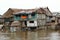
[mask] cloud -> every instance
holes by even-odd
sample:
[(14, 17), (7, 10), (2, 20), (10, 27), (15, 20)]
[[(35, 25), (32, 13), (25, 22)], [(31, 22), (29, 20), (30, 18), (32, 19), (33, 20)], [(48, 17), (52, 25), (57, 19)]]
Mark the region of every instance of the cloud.
[(60, 10), (59, 6), (60, 7), (59, 3), (60, 5), (60, 0), (0, 0), (0, 14), (4, 14), (5, 10), (6, 12), (8, 8), (21, 8), (26, 9), (30, 8), (34, 8), (38, 7), (36, 8), (40, 7), (44, 7), (48, 6), (49, 8), (52, 12), (56, 11), (60, 11)]

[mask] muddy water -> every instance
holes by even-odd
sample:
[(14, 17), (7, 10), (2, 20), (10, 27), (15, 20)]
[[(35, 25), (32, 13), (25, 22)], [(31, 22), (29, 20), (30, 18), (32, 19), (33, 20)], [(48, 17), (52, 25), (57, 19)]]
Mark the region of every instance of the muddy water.
[(22, 32), (24, 31), (16, 32), (11, 32), (13, 33), (9, 32), (0, 32), (0, 40), (60, 40), (60, 31), (56, 31), (46, 30), (40, 30), (36, 31), (26, 31)]

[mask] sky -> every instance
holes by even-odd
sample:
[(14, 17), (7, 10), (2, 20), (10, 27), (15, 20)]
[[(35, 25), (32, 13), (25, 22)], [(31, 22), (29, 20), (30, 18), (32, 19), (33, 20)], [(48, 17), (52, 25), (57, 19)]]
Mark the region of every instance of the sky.
[(3, 15), (9, 8), (13, 8), (26, 9), (38, 8), (43, 7), (48, 7), (49, 8), (51, 12), (60, 12), (60, 0), (0, 0), (0, 14)]

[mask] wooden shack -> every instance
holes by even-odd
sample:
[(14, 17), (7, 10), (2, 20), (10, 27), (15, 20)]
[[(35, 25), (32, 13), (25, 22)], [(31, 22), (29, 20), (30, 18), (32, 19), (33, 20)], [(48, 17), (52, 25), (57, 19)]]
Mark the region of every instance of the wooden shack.
[[(6, 19), (4, 21), (6, 26), (6, 22), (7, 24), (6, 28), (7, 27), (11, 27), (11, 26), (14, 22), (15, 21), (19, 21), (19, 23), (16, 23), (19, 24), (20, 22), (21, 25), (18, 26), (18, 25), (17, 26), (21, 28), (24, 27), (29, 27), (27, 28), (32, 27), (39, 27), (44, 26), (45, 28), (45, 25), (51, 25), (50, 20), (51, 22), (50, 18), (51, 20), (52, 14), (47, 6), (46, 8), (42, 8), (32, 9), (20, 9), (10, 8), (3, 14), (3, 18)], [(17, 25), (15, 25), (15, 26), (16, 26)]]
[[(23, 24), (17, 27), (20, 27), (21, 28), (21, 26), (23, 27), (25, 24), (26, 21), (25, 21), (24, 22), (21, 20), (21, 17), (23, 20), (26, 20), (27, 16), (24, 16), (24, 15), (21, 16), (18, 13), (22, 11), (26, 11), (28, 15), (29, 14), (29, 17), (28, 20), (35, 20), (35, 17), (34, 16), (32, 18), (30, 18), (30, 15), (31, 13), (29, 13), (28, 11), (32, 11), (32, 12), (35, 11), (35, 9), (14, 9), (14, 8), (10, 8), (3, 14), (3, 18), (4, 18), (4, 25), (5, 27), (9, 27), (10, 28), (14, 21), (20, 21), (20, 24)], [(26, 25), (29, 26), (30, 25), (31, 26), (29, 23), (29, 21), (27, 22), (29, 25)], [(16, 16), (13, 15), (17, 13), (17, 15)], [(37, 23), (37, 20), (36, 20)], [(33, 13), (32, 14), (33, 15)], [(18, 16), (16, 17), (16, 16)], [(15, 25), (15, 26), (17, 26)], [(23, 14), (23, 13), (22, 14)], [(30, 19), (29, 19), (30, 18)], [(35, 22), (34, 22), (35, 23)], [(25, 27), (26, 27), (26, 26)]]
[(56, 18), (56, 24), (55, 29), (60, 30), (60, 13), (58, 12), (57, 11)]
[(31, 10), (27, 11), (26, 10), (24, 11), (18, 12), (14, 14), (14, 20), (15, 20), (19, 21), (18, 20), (22, 23), (21, 27), (25, 29), (26, 28), (33, 28), (37, 27), (37, 13), (34, 12), (36, 11), (29, 11)]
[(37, 10), (38, 19), (37, 17), (38, 26), (42, 28), (46, 28), (46, 27), (51, 25), (51, 22), (52, 14), (49, 9), (48, 7), (44, 8), (41, 8)]

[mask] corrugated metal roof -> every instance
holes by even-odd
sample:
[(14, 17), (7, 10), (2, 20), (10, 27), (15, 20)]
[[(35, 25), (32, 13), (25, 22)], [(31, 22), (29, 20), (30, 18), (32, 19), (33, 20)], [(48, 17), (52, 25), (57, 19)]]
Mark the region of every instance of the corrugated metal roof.
[(4, 17), (8, 18), (13, 16), (13, 14), (18, 14), (18, 12), (23, 12), (23, 11), (27, 13), (32, 12), (38, 11), (36, 12), (41, 13), (46, 13), (47, 15), (51, 15), (51, 13), (48, 8), (43, 8), (31, 9), (18, 9), (14, 8), (10, 8), (3, 14), (3, 18)]
[(13, 21), (11, 25), (12, 26), (20, 26), (20, 22), (18, 21)]

